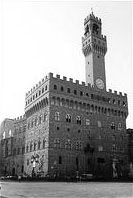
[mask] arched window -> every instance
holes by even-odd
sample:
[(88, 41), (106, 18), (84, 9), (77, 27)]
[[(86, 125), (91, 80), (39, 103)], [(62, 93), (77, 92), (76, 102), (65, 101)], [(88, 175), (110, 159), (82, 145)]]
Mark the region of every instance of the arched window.
[(41, 143), (40, 139), (38, 142), (38, 149), (40, 149)]
[(62, 156), (59, 156), (59, 164), (62, 164)]
[(70, 139), (67, 139), (65, 143), (65, 148), (68, 149), (72, 149), (72, 144)]
[(81, 117), (79, 116), (77, 116), (76, 121), (77, 119), (77, 124), (81, 125)]
[(76, 143), (76, 150), (81, 150), (82, 148), (82, 142), (78, 140)]
[(61, 91), (63, 92), (64, 91), (64, 87), (62, 85), (61, 87)]
[(36, 149), (36, 142), (34, 142), (34, 152)]
[(57, 90), (57, 85), (54, 85), (54, 90)]
[(115, 123), (113, 121), (111, 124), (111, 129), (114, 130), (115, 130)]
[(30, 153), (32, 150), (32, 143), (30, 143)]
[(60, 120), (60, 113), (59, 112), (55, 112), (55, 120), (58, 121)]
[(60, 148), (60, 140), (61, 139), (57, 138), (55, 139), (54, 140), (54, 147), (56, 148)]
[(45, 148), (46, 139), (43, 139), (43, 148)]
[(68, 114), (66, 116), (66, 122), (70, 123), (71, 121), (71, 116), (72, 115)]
[(35, 119), (35, 126), (37, 126), (37, 116)]

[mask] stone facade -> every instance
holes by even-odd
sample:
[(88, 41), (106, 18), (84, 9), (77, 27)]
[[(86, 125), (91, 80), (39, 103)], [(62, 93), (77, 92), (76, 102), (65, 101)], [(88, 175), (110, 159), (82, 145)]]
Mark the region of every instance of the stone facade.
[[(104, 57), (107, 50), (107, 44), (106, 37), (101, 35), (101, 20), (96, 17), (92, 14), (85, 19), (85, 34), (82, 40), (83, 54), (84, 52), (86, 63), (86, 84), (84, 81), (80, 84), (78, 80), (68, 79), (65, 77), (61, 78), (58, 74), (55, 78), (51, 72), (26, 94), (25, 103), (25, 117), (18, 120), (12, 120), (8, 126), (8, 134), (12, 125), (14, 133), (9, 138), (4, 132), (6, 131), (5, 126), (1, 128), (1, 142), (2, 148), (9, 143), (2, 143), (10, 140), (11, 151), (10, 156), (2, 156), (4, 167), (6, 167), (6, 172), (14, 174), (21, 174), (33, 176), (45, 176), (48, 174), (52, 176), (63, 177), (81, 175), (85, 173), (91, 173), (99, 177), (114, 177), (126, 174), (128, 162), (128, 136), (126, 130), (126, 120), (128, 113), (127, 95), (125, 94), (114, 92), (110, 89), (106, 91), (106, 81)], [(22, 125), (24, 130), (17, 131)], [(10, 168), (8, 167), (10, 163)]]

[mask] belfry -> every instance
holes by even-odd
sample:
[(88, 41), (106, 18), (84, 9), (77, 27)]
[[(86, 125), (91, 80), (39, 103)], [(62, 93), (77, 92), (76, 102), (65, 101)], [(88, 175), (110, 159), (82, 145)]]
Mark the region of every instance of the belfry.
[(104, 57), (106, 53), (107, 49), (107, 45), (106, 36), (103, 36), (102, 33), (102, 26), (101, 19), (97, 17), (94, 16), (93, 11), (90, 15), (85, 18), (84, 22), (84, 26), (85, 30), (84, 37), (82, 37), (82, 50), (85, 57), (86, 77), (86, 84), (90, 83), (93, 86), (98, 89), (102, 90), (106, 90), (106, 80), (105, 65), (105, 61)]

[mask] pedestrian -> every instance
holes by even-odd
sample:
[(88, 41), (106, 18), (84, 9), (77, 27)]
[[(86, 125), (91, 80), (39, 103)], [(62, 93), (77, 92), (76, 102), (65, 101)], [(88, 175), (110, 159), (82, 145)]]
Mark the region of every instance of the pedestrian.
[(21, 175), (18, 176), (18, 181), (21, 182)]

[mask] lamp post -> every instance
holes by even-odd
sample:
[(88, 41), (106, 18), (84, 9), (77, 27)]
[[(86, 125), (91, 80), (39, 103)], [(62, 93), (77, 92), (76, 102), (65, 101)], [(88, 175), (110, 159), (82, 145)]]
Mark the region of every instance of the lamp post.
[(33, 169), (32, 170), (32, 177), (36, 176), (35, 175), (35, 171), (36, 163), (40, 162), (39, 161), (39, 155), (34, 153), (35, 154), (31, 156), (31, 161)]

